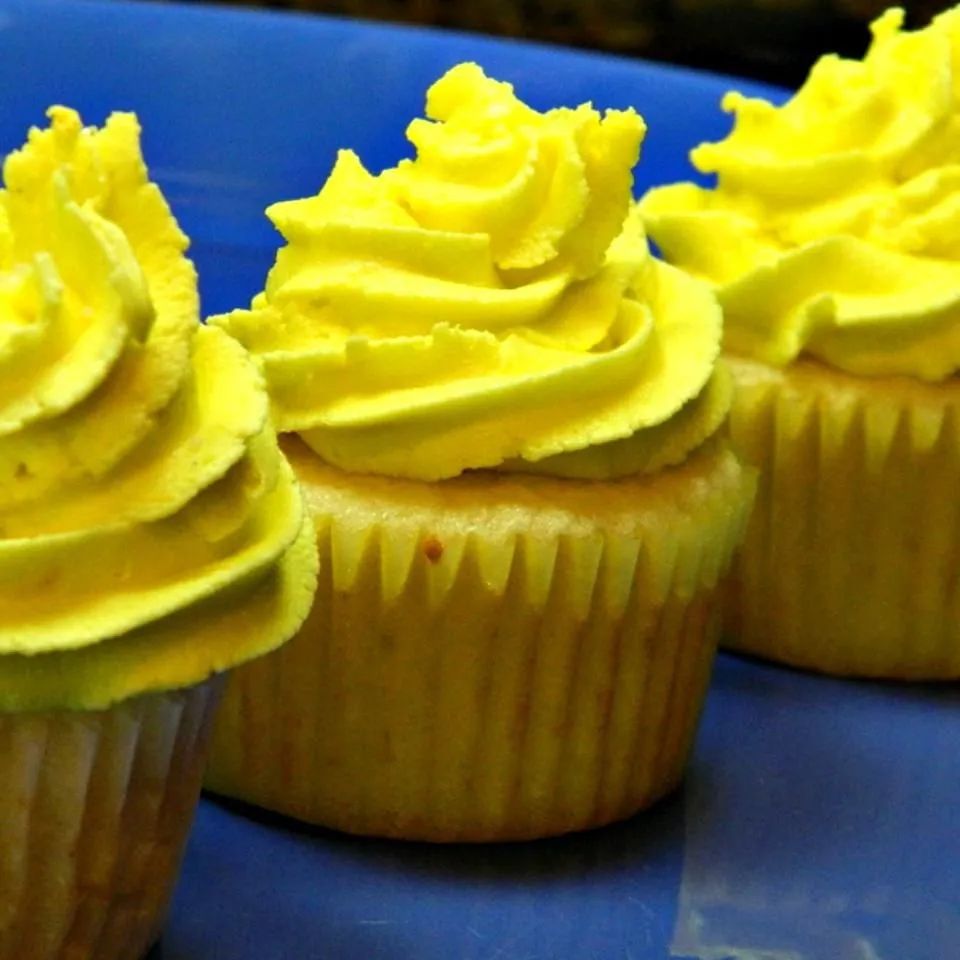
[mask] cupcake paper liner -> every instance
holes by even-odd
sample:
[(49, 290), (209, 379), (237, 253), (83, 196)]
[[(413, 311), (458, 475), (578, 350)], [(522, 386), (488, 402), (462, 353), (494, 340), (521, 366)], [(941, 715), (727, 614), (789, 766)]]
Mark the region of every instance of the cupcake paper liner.
[(960, 384), (925, 384), (899, 378), (858, 378), (804, 361), (781, 371), (739, 358), (730, 362), (738, 387), (730, 422), (731, 438), (740, 457), (761, 470), (756, 505), (730, 581), (723, 644), (733, 649), (830, 674), (910, 679), (946, 679), (960, 676), (960, 433)]
[(719, 627), (717, 583), (745, 523), (752, 483), (728, 451), (713, 449), (659, 480), (594, 483), (541, 478), (473, 480), (430, 485), (342, 475), (331, 468), (308, 469), (294, 456), (313, 511), (321, 556), (320, 586), (313, 611), (301, 633), (279, 652), (235, 672), (219, 717), (207, 782), (210, 789), (309, 821), (355, 833), (437, 841), (507, 840), (559, 834), (625, 818), (675, 787), (682, 774), (706, 687)]
[(103, 711), (0, 715), (0, 946), (0, 960), (138, 960), (159, 935), (194, 812), (221, 682), (217, 678), (185, 691), (144, 695)]

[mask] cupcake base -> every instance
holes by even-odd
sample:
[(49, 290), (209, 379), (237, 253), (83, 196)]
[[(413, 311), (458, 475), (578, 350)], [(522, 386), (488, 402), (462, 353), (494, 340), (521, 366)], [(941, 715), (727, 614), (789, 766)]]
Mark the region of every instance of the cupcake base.
[(432, 484), (348, 475), (328, 467), (295, 439), (287, 451), (303, 483), (315, 521), (321, 557), (320, 586), (312, 614), (298, 636), (276, 654), (234, 672), (219, 719), (206, 784), (211, 789), (301, 819), (353, 833), (443, 842), (529, 839), (598, 826), (629, 816), (672, 789), (682, 776), (712, 663), (718, 628), (717, 582), (744, 525), (753, 485), (730, 452), (714, 444), (682, 466), (650, 478), (597, 482), (485, 474)]
[(211, 727), (222, 683), (215, 679), (186, 691), (145, 695), (102, 711), (0, 715), (0, 916), (0, 960), (138, 960), (159, 936), (196, 806)]
[(738, 386), (729, 425), (734, 448), (745, 461), (761, 469), (756, 506), (730, 582), (723, 643), (731, 649), (829, 674), (894, 679), (954, 679), (960, 672), (960, 383), (926, 384), (902, 378), (857, 378), (808, 360), (782, 370), (733, 357), (729, 364)]

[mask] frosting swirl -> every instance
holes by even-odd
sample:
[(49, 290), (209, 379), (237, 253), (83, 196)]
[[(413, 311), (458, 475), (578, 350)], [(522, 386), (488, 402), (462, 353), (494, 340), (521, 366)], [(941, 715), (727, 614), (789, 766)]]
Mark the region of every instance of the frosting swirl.
[(668, 260), (715, 284), (726, 318), (725, 346), (779, 366), (805, 353), (852, 373), (864, 375), (908, 375), (936, 382), (954, 374), (960, 363), (960, 9), (939, 16), (925, 30), (903, 32), (903, 10), (892, 9), (872, 24), (873, 42), (862, 62), (825, 55), (814, 67), (801, 90), (781, 107), (730, 92), (722, 105), (736, 116), (731, 134), (723, 141), (701, 145), (690, 154), (699, 171), (718, 175), (714, 190), (685, 183), (652, 190), (640, 203), (646, 226)]
[(352, 152), (342, 151), (327, 182), (315, 197), (275, 204), (266, 213), (287, 241), (253, 305), (211, 320), (239, 339), (262, 362), (278, 430), (298, 432), (323, 459), (346, 470), (436, 480), (473, 468), (532, 469), (578, 476), (605, 476), (659, 467), (682, 459), (720, 425), (728, 399), (722, 380), (712, 381), (719, 344), (719, 312), (708, 290), (651, 258), (639, 218), (630, 211), (632, 175), (645, 127), (633, 110), (599, 113), (589, 105), (538, 113), (518, 100), (510, 85), (487, 78), (476, 64), (460, 64), (435, 83), (427, 94), (426, 119), (414, 119), (407, 132), (417, 155), (373, 177)]
[(150, 182), (140, 154), (138, 122), (132, 114), (112, 114), (102, 129), (84, 128), (75, 111), (55, 106), (48, 130), (33, 129), (24, 148), (6, 158), (0, 211), (0, 710), (98, 708), (140, 692), (190, 685), (278, 645), (296, 629), (308, 609), (316, 560), (313, 539), (295, 482), (271, 431), (263, 382), (251, 359), (222, 331), (199, 327), (195, 271), (184, 255), (187, 244), (157, 186)]

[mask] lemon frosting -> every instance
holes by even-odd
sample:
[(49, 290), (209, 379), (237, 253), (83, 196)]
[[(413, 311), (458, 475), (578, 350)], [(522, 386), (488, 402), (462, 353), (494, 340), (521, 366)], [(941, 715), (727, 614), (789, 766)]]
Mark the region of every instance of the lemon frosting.
[(114, 113), (101, 129), (84, 128), (76, 112), (57, 106), (49, 111), (50, 128), (31, 130), (26, 146), (6, 158), (0, 204), (0, 710), (94, 709), (142, 692), (190, 685), (276, 646), (294, 632), (308, 610), (317, 561), (298, 488), (272, 434), (263, 379), (251, 358), (224, 332), (199, 326), (195, 271), (184, 255), (187, 244), (158, 187), (149, 180), (139, 147), (139, 126), (133, 114)]
[(730, 92), (722, 105), (735, 116), (732, 132), (722, 142), (701, 144), (690, 156), (699, 171), (717, 176), (715, 188), (683, 183), (652, 190), (641, 203), (645, 224), (668, 260), (715, 285), (726, 315), (725, 344), (730, 350), (781, 366), (804, 354), (858, 375), (906, 375), (934, 382), (953, 375), (960, 361), (960, 8), (946, 12), (921, 31), (903, 31), (903, 10), (890, 9), (872, 24), (872, 43), (862, 62), (829, 55), (819, 59), (802, 88), (782, 106)]
[(428, 90), (425, 118), (414, 119), (406, 131), (417, 155), (373, 176), (354, 153), (342, 150), (326, 183), (314, 197), (275, 204), (266, 212), (286, 241), (252, 307), (211, 319), (259, 357), (279, 430), (296, 432), (327, 462), (351, 471), (436, 481), (473, 468), (528, 469), (565, 475), (598, 477), (652, 469), (678, 462), (716, 430), (727, 409), (729, 390), (715, 366), (720, 338), (720, 313), (710, 289), (651, 257), (639, 217), (631, 211), (632, 172), (646, 128), (634, 110), (598, 112), (589, 104), (539, 113), (518, 100), (511, 85), (488, 78), (476, 64), (455, 66)]

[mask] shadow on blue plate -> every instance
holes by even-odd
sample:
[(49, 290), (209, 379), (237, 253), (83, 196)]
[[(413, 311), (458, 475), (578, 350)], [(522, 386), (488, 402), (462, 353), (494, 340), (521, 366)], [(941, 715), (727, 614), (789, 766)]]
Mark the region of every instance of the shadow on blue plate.
[(529, 960), (950, 960), (960, 944), (960, 807), (952, 801), (960, 778), (960, 688), (837, 681), (721, 655), (702, 724), (696, 754), (684, 789), (628, 822), (590, 833), (527, 844), (437, 846), (355, 838), (290, 821), (240, 804), (204, 799), (163, 950), (154, 960)]
[(232, 802), (205, 800), (177, 899), (177, 923), (166, 939), (161, 960), (273, 960), (327, 958), (413, 960), (461, 958), (465, 960), (529, 960), (552, 957), (607, 958), (610, 943), (619, 945), (618, 957), (665, 957), (672, 932), (680, 878), (684, 807), (682, 791), (628, 822), (597, 831), (534, 843), (490, 845), (431, 845), (355, 838), (303, 825)]

